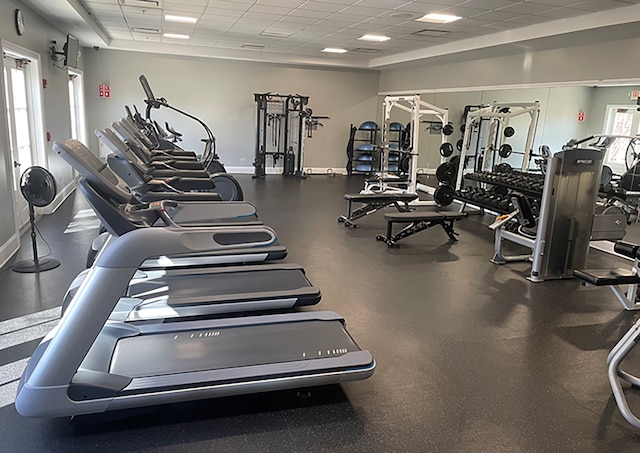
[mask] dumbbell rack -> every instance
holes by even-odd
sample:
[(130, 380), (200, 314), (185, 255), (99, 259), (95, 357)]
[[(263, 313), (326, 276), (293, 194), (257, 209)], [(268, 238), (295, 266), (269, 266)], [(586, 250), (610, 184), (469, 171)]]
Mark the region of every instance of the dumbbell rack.
[(544, 180), (544, 175), (531, 173), (525, 173), (517, 171), (507, 172), (497, 172), (479, 171), (463, 175), (466, 181), (473, 181), (492, 186), (491, 188), (481, 187), (477, 189), (471, 188), (456, 191), (455, 198), (464, 203), (468, 203), (481, 209), (486, 209), (499, 214), (507, 214), (513, 210), (509, 194), (512, 190), (521, 193), (527, 197), (534, 211), (538, 211), (543, 192)]

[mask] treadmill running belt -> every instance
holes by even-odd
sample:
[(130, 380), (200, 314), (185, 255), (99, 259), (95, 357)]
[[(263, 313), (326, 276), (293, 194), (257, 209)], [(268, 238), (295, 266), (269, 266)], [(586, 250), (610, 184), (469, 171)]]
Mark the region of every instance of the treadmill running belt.
[(135, 378), (267, 364), (332, 357), (337, 357), (360, 349), (345, 330), (342, 321), (322, 321), (316, 320), (307, 322), (283, 323), (203, 330), (182, 331), (173, 333), (150, 334), (120, 339), (115, 348), (110, 366), (109, 373)]
[(183, 275), (176, 277), (160, 277), (132, 285), (129, 291), (129, 297), (147, 298), (152, 297), (158, 297), (168, 294), (168, 303), (174, 306), (182, 304), (192, 305), (197, 296), (207, 296), (213, 298), (217, 296), (254, 293), (263, 294), (274, 291), (288, 291), (312, 287), (302, 270), (296, 269), (271, 269), (264, 271), (219, 273), (219, 274)]

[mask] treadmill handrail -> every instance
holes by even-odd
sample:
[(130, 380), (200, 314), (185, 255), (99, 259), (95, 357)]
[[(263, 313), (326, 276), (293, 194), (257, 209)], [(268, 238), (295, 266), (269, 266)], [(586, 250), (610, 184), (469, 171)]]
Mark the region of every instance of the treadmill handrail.
[[(228, 250), (265, 247), (274, 244), (276, 240), (276, 232), (268, 226), (254, 225), (250, 228), (243, 226), (183, 227), (143, 228), (132, 231), (119, 237), (109, 245), (109, 249), (98, 258), (95, 265), (104, 268), (130, 268), (135, 271), (148, 258), (155, 256), (164, 256), (169, 257), (223, 250)], [(266, 239), (262, 241), (251, 240), (229, 244), (220, 243), (217, 238), (227, 235), (241, 235), (245, 234), (253, 236), (263, 233)]]

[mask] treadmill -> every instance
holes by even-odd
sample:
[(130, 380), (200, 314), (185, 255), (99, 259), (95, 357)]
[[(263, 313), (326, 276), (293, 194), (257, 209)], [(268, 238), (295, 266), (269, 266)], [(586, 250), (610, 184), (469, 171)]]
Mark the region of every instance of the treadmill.
[(20, 380), (15, 405), (21, 415), (35, 417), (63, 417), (215, 397), (329, 384), (365, 379), (374, 373), (375, 361), (369, 352), (360, 348), (346, 330), (344, 320), (334, 312), (311, 312), (204, 320), (164, 319), (138, 321), (130, 319), (121, 297), (140, 265), (150, 256), (159, 254), (169, 256), (209, 252), (221, 247), (211, 239), (216, 227), (186, 228), (167, 227), (137, 229), (115, 239), (111, 246), (101, 254), (57, 327), (45, 337), (35, 351)]
[[(239, 225), (234, 223), (227, 226), (219, 225), (211, 239), (222, 246), (206, 255), (192, 256), (175, 256), (173, 260), (163, 256), (155, 256), (145, 262), (129, 284), (126, 295), (135, 298), (137, 307), (131, 314), (137, 318), (163, 316), (200, 316), (241, 311), (281, 309), (317, 304), (321, 298), (321, 292), (309, 282), (301, 266), (289, 264), (272, 264), (252, 267), (236, 266), (220, 269), (202, 268), (197, 270), (193, 267), (262, 261), (283, 258), (286, 254), (286, 248), (275, 243), (276, 237), (274, 231), (262, 225)], [(177, 225), (170, 216), (171, 209), (167, 206), (175, 203), (159, 203), (153, 206), (124, 211), (107, 200), (84, 177), (77, 184), (110, 234), (117, 237), (139, 228), (148, 228), (156, 224), (159, 217), (165, 224), (181, 228), (192, 228), (202, 225), (210, 226), (210, 222), (201, 220)], [(76, 292), (86, 279), (89, 271), (84, 271), (77, 276), (69, 287), (63, 300), (62, 313), (66, 312)], [(87, 173), (99, 186), (104, 178), (95, 178), (92, 173)], [(105, 190), (114, 189), (113, 185), (101, 185)], [(102, 250), (107, 250), (110, 246), (108, 240)], [(174, 267), (189, 267), (181, 271)]]

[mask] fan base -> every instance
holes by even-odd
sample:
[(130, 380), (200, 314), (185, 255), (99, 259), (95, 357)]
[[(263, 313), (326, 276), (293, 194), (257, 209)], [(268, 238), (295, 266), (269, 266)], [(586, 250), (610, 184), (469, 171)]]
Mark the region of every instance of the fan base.
[(33, 260), (28, 260), (20, 261), (16, 263), (12, 266), (12, 270), (16, 272), (23, 273), (38, 273), (44, 271), (50, 270), (60, 266), (60, 261), (53, 259), (44, 259), (37, 262)]

